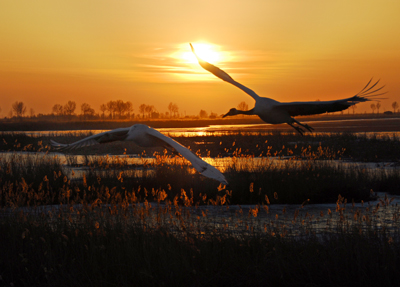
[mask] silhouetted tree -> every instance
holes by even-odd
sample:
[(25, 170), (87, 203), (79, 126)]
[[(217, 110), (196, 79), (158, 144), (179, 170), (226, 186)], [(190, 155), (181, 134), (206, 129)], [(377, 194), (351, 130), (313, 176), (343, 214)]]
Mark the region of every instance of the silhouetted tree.
[(101, 106), (100, 104), (100, 110), (102, 113), (102, 118), (106, 117), (105, 116), (105, 112), (107, 109), (107, 108), (106, 104), (102, 104)]
[(63, 113), (63, 106), (59, 104), (55, 104), (52, 109), (53, 114), (58, 115), (62, 115)]
[(170, 102), (168, 106), (168, 109), (170, 113), (170, 117), (172, 117), (172, 113), (174, 116), (175, 117), (179, 110), (178, 106), (176, 105), (178, 104), (175, 104), (171, 102)]
[(144, 118), (144, 114), (146, 111), (146, 104), (141, 104), (139, 107), (139, 112), (142, 113), (142, 118)]
[(208, 117), (208, 113), (204, 110), (200, 110), (199, 115), (200, 118), (207, 118)]
[(356, 105), (352, 105), (351, 108), (353, 111), (353, 116), (355, 113), (355, 109), (357, 109), (357, 106)]
[[(248, 104), (245, 104), (247, 103), (243, 101), (239, 103), (237, 107), (239, 110), (244, 110), (244, 111), (248, 110)], [(243, 118), (245, 115), (242, 115)]]
[(12, 110), (15, 112), (16, 116), (21, 117), (25, 114), (26, 110), (26, 107), (23, 102), (19, 102), (17, 101), (13, 104), (12, 105)]
[(73, 115), (76, 108), (76, 102), (72, 101), (68, 101), (64, 106), (63, 108), (65, 116), (66, 115)]
[(376, 105), (377, 111), (378, 115), (379, 114), (379, 110), (381, 106), (381, 105), (378, 101)]
[(30, 108), (30, 112), (28, 113), (30, 113), (30, 117), (34, 117), (35, 113), (34, 109), (32, 108)]
[(372, 103), (370, 106), (372, 110), (373, 114), (376, 108), (376, 105)]
[(174, 116), (175, 117), (179, 116), (179, 109), (177, 105), (178, 104), (174, 104), (173, 106), (173, 110)]
[(214, 119), (217, 118), (217, 114), (212, 112), (211, 112), (209, 117), (210, 119)]
[(396, 108), (397, 110), (399, 106), (397, 102), (396, 101), (392, 103), (392, 108), (395, 110), (392, 112), (396, 113)]
[(239, 103), (237, 107), (239, 110), (246, 110), (244, 111), (248, 110), (248, 104), (245, 102), (243, 101)]
[(132, 103), (128, 101), (126, 102), (121, 101), (123, 100), (116, 100), (114, 104), (114, 110), (119, 116), (119, 118), (122, 118), (123, 115), (125, 115), (129, 117), (131, 111), (132, 112), (133, 110)]
[(173, 107), (174, 105), (171, 101), (168, 106), (169, 114), (170, 112), (170, 116), (171, 118), (173, 111)]
[(146, 105), (145, 110), (147, 114), (148, 112), (148, 117), (150, 118), (152, 113), (155, 112), (155, 109), (153, 105)]
[(115, 113), (117, 113), (119, 118), (121, 118), (124, 111), (124, 102), (122, 100), (118, 100), (116, 101), (115, 102)]
[(124, 111), (127, 117), (130, 118), (130, 115), (133, 110), (133, 104), (129, 101), (128, 101), (124, 103), (125, 107), (124, 105)]
[(114, 115), (116, 103), (115, 101), (110, 101), (106, 103), (107, 111), (109, 112), (109, 116), (110, 118), (114, 118)]
[(87, 103), (83, 103), (81, 106), (81, 111), (84, 116), (84, 117), (89, 116), (93, 116), (95, 113), (94, 109), (88, 104)]

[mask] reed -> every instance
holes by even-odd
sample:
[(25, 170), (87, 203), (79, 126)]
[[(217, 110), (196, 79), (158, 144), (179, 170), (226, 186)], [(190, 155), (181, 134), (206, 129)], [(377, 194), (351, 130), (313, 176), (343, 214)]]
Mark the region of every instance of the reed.
[[(384, 228), (389, 226), (373, 224), (374, 208), (364, 213), (354, 208), (343, 207), (343, 202), (338, 201), (339, 209), (331, 212), (340, 214), (342, 219), (324, 232), (314, 232), (312, 220), (299, 216), (277, 223), (275, 214), (268, 220), (255, 220), (265, 211), (259, 210), (257, 217), (253, 213), (248, 215), (240, 209), (233, 215), (234, 221), (227, 219), (219, 225), (214, 222), (208, 211), (195, 206), (182, 207), (171, 202), (165, 204), (129, 204), (123, 200), (118, 204), (102, 204), (99, 200), (95, 203), (78, 207), (70, 205), (54, 207), (50, 209), (14, 209), (12, 213), (2, 216), (0, 222), (0, 256), (1, 284), (8, 286), (90, 286), (94, 285), (143, 286), (219, 286), (228, 284), (235, 286), (247, 285), (264, 286), (268, 284), (275, 286), (345, 286), (369, 286), (379, 284), (394, 286), (398, 285), (399, 256), (400, 250), (398, 228)], [(304, 227), (294, 229), (291, 222)], [(346, 216), (353, 213), (358, 216)]]
[[(400, 175), (398, 168), (371, 171), (342, 164), (332, 165), (332, 160), (345, 157), (347, 151), (318, 139), (305, 139), (304, 145), (288, 144), (288, 137), (284, 134), (275, 135), (270, 138), (285, 138), (286, 145), (276, 143), (277, 149), (261, 135), (229, 135), (209, 137), (217, 148), (211, 151), (205, 143), (199, 153), (213, 154), (223, 148), (224, 155), (229, 155), (230, 163), (223, 167), (230, 186), (225, 187), (196, 173), (186, 161), (159, 151), (149, 157), (144, 152), (138, 163), (132, 164), (126, 155), (96, 157), (89, 154), (80, 161), (73, 155), (68, 155), (64, 162), (59, 155), (48, 153), (44, 138), (37, 139), (36, 151), (40, 149), (43, 153), (3, 153), (0, 159), (0, 285), (9, 286), (133, 286), (219, 286), (223, 285), (288, 286), (367, 286), (374, 285), (397, 286), (400, 263), (399, 208), (388, 195), (373, 204), (366, 201), (377, 198), (375, 191), (399, 192)], [(10, 150), (24, 150), (19, 136), (5, 139)], [(308, 208), (307, 203), (335, 203), (314, 213)], [(366, 143), (385, 142), (395, 148), (399, 139), (365, 139)], [(351, 142), (358, 140), (352, 135), (344, 135), (339, 139)], [(296, 205), (293, 213), (286, 212), (288, 202)], [(77, 170), (83, 171), (81, 177), (74, 175)], [(260, 147), (261, 155), (251, 147)], [(190, 143), (194, 139), (182, 138)]]

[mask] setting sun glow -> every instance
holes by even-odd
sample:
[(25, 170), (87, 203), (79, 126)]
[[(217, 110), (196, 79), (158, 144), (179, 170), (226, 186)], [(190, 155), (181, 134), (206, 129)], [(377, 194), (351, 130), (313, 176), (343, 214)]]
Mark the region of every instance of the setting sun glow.
[[(134, 102), (133, 113), (138, 114), (140, 104), (153, 106), (161, 113), (167, 113), (169, 103), (176, 103), (181, 114), (198, 115), (200, 110), (221, 114), (245, 100), (251, 106), (253, 100), (236, 88), (226, 84), (202, 68), (191, 51), (190, 42), (202, 59), (224, 70), (237, 81), (253, 90), (262, 97), (269, 97), (282, 102), (299, 101), (330, 100), (354, 96), (373, 76), (387, 86), (389, 100), (382, 100), (380, 112), (393, 110), (392, 103), (400, 100), (400, 84), (397, 76), (400, 66), (400, 38), (396, 33), (400, 25), (400, 2), (391, 0), (351, 1), (268, 1), (254, 0), (233, 2), (228, 0), (191, 2), (182, 0), (170, 1), (138, 1), (122, 0), (116, 5), (111, 1), (83, 1), (40, 0), (36, 1), (0, 1), (0, 118), (12, 116), (12, 104), (18, 100), (25, 104), (30, 115), (50, 114), (55, 104), (63, 106), (69, 101), (77, 102), (76, 114), (81, 114), (81, 104), (89, 104), (98, 114), (101, 105), (113, 100)], [(357, 113), (371, 112), (371, 103), (359, 103)]]
[[(222, 61), (222, 53), (218, 51), (218, 46), (210, 44), (204, 43), (192, 43), (199, 57), (208, 62), (216, 64)], [(197, 60), (195, 56), (191, 51), (186, 48), (186, 52), (185, 50), (181, 55), (181, 57), (186, 63), (197, 64)]]

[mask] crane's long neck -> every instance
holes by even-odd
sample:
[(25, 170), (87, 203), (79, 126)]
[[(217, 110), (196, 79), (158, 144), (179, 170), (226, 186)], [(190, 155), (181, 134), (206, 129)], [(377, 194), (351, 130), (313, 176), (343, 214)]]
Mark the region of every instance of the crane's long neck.
[(245, 111), (241, 110), (237, 110), (236, 108), (232, 108), (228, 113), (223, 116), (223, 118), (227, 117), (228, 116), (234, 116), (240, 114), (250, 115), (254, 115), (255, 114), (254, 112), (254, 108), (250, 110)]
[(253, 109), (247, 110), (246, 111), (240, 110), (236, 110), (237, 112), (237, 114), (254, 115), (255, 114), (254, 111), (254, 107)]

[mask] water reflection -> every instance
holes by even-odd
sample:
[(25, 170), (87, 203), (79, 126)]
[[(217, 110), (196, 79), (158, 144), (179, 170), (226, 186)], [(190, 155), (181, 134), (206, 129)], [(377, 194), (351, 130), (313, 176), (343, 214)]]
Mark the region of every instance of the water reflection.
[[(100, 176), (104, 176), (110, 173), (110, 169), (104, 167), (111, 166), (116, 170), (123, 170), (125, 176), (136, 177), (150, 176), (155, 175), (155, 167), (161, 159), (154, 156), (145, 157), (136, 155), (71, 155), (60, 153), (46, 152), (4, 152), (0, 154), (0, 160), (10, 161), (15, 160), (23, 164), (28, 160), (35, 162), (39, 160), (48, 160), (57, 159), (65, 168), (65, 172), (71, 180), (82, 179), (84, 174), (90, 171), (94, 171)], [(275, 170), (291, 168), (294, 169), (299, 169), (310, 163), (308, 160), (286, 156), (287, 157), (219, 157), (215, 158), (209, 157), (203, 157), (202, 159), (211, 165), (215, 166), (223, 173), (233, 166), (236, 171), (252, 171), (273, 169)], [(363, 169), (366, 173), (373, 174), (383, 170), (388, 173), (397, 170), (397, 165), (389, 162), (356, 162), (340, 160), (313, 160), (313, 165), (321, 165), (338, 168), (350, 171), (356, 169)], [(185, 158), (177, 157), (163, 157), (161, 162), (171, 165), (187, 165), (191, 172), (196, 173)]]
[(291, 236), (300, 237), (314, 234), (335, 233), (344, 231), (359, 230), (365, 231), (372, 230), (378, 231), (383, 229), (390, 234), (398, 232), (400, 213), (400, 196), (388, 196), (383, 193), (376, 193), (377, 200), (366, 203), (348, 203), (344, 201), (330, 204), (312, 204), (304, 205), (288, 204), (260, 205), (242, 205), (217, 207), (211, 206), (201, 206), (191, 211), (200, 215), (205, 211), (208, 217), (197, 217), (205, 224), (211, 225), (216, 230), (238, 234), (250, 233), (255, 232), (274, 234), (282, 236)]
[[(160, 132), (173, 137), (178, 137), (182, 136), (191, 137), (218, 136), (235, 134), (240, 133), (247, 135), (259, 135), (266, 136), (278, 129), (272, 129), (273, 125), (267, 124), (236, 124), (234, 125), (211, 125), (204, 127), (178, 128), (157, 128)], [(358, 130), (363, 130), (361, 124), (367, 125), (371, 122), (378, 122), (382, 125), (385, 125), (385, 121), (400, 121), (398, 118), (379, 118), (377, 119), (367, 119), (369, 120), (359, 119), (333, 120), (321, 121), (306, 121), (303, 123), (314, 124), (320, 124), (329, 125), (333, 131), (338, 129), (336, 128), (344, 126), (348, 128), (358, 128)], [(62, 136), (69, 135), (76, 136), (100, 133), (101, 132), (110, 131), (108, 130), (55, 130), (53, 131), (22, 131), (2, 132), (5, 133), (9, 133), (24, 134), (37, 137), (40, 136)], [(387, 138), (400, 137), (400, 133), (397, 128), (395, 131), (371, 132), (351, 132), (353, 134), (369, 138), (373, 137), (380, 138)], [(311, 134), (315, 136), (322, 135), (331, 135), (338, 132), (315, 132)], [(292, 130), (288, 131), (281, 131), (282, 134), (293, 134)], [(358, 125), (352, 126), (350, 123), (355, 123)]]
[[(400, 209), (400, 196), (394, 196), (386, 197), (383, 193), (378, 193), (378, 200), (365, 203), (350, 203), (342, 202), (327, 204), (310, 204), (304, 205), (294, 204), (209, 206), (187, 207), (192, 215), (199, 215), (191, 217), (200, 221), (201, 231), (205, 233), (209, 230), (216, 230), (222, 232), (229, 232), (238, 236), (248, 233), (257, 232), (266, 232), (284, 236), (294, 236), (298, 237), (305, 236), (311, 232), (320, 234), (337, 232), (344, 229), (350, 230), (354, 229), (367, 230), (374, 228), (378, 230), (384, 228), (390, 231), (397, 231), (399, 227)], [(0, 160), (19, 160), (23, 164), (25, 159), (31, 158), (35, 163), (36, 160), (57, 159), (63, 164), (68, 177), (74, 180), (79, 180), (93, 168), (85, 165), (89, 162), (97, 162), (101, 161), (105, 164), (111, 164), (123, 166), (124, 176), (133, 177), (153, 176), (156, 170), (150, 166), (157, 163), (157, 157), (142, 157), (134, 155), (102, 156), (67, 155), (60, 153), (0, 152)], [(261, 158), (243, 157), (233, 158), (203, 158), (207, 162), (216, 166), (223, 172), (230, 165), (235, 164), (235, 168), (245, 170), (250, 167), (261, 167), (280, 168), (289, 163), (295, 166), (302, 164), (301, 160), (294, 160), (287, 157), (278, 158), (270, 157)], [(368, 172), (375, 172), (383, 169), (388, 171), (397, 168), (387, 163), (361, 163), (329, 160), (323, 163), (334, 165), (339, 165), (350, 170), (356, 167), (364, 169)], [(150, 220), (151, 216), (157, 217), (159, 210), (155, 208), (149, 213), (148, 228), (157, 228), (159, 222)], [(102, 178), (112, 172), (119, 173), (118, 168), (105, 170), (100, 167), (93, 170)], [(165, 159), (169, 164), (181, 164), (182, 160), (178, 158)], [(177, 228), (176, 232), (181, 232), (179, 223), (171, 226), (170, 222), (166, 222), (168, 228)], [(180, 220), (176, 218), (172, 220)]]

